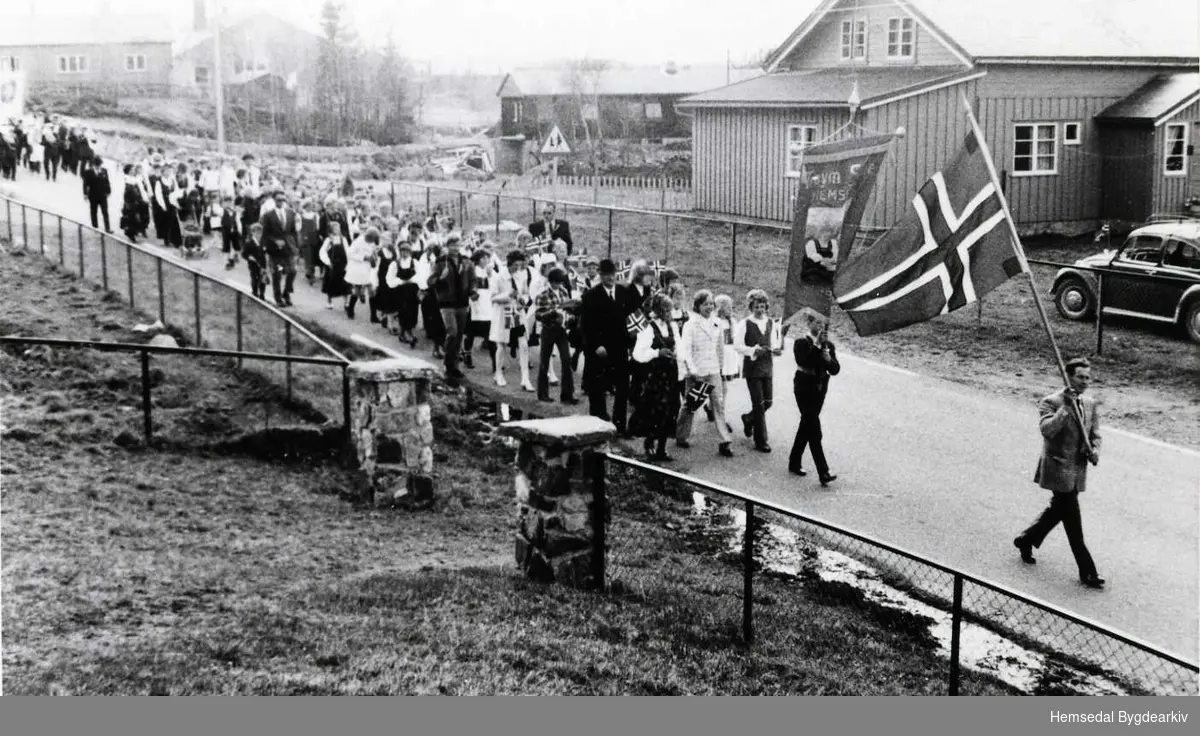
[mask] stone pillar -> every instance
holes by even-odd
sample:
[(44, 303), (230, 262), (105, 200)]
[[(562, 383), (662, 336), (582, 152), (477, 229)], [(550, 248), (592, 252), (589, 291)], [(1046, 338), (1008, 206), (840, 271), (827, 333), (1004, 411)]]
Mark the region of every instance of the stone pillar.
[(515, 487), (517, 503), (516, 562), (529, 578), (579, 588), (603, 588), (604, 544), (603, 450), (617, 432), (613, 424), (590, 416), (570, 416), (550, 419), (510, 422), (500, 426), (500, 433), (520, 440), (516, 461)]
[(358, 463), (360, 496), (378, 506), (387, 506), (402, 499), (407, 503), (426, 506), (433, 501), (433, 431), (431, 409), (429, 401), (431, 380), (435, 373), (432, 366), (417, 359), (397, 358), (355, 363), (348, 368), (351, 384), (351, 436)]

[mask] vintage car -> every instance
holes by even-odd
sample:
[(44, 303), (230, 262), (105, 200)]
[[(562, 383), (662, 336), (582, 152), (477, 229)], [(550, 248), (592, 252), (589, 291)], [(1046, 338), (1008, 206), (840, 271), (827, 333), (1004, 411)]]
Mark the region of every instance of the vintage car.
[(1129, 234), (1120, 248), (1084, 258), (1057, 272), (1051, 291), (1057, 308), (1062, 317), (1072, 320), (1085, 320), (1095, 315), (1100, 292), (1100, 274), (1103, 282), (1102, 314), (1123, 316), (1180, 325), (1192, 341), (1200, 342), (1200, 220), (1183, 220), (1150, 224), (1136, 229)]

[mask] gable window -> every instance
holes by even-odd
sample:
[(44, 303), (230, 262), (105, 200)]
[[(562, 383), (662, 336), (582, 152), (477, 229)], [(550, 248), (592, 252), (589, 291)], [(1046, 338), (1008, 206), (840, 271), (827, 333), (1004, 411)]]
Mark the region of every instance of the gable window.
[(1182, 176), (1186, 173), (1187, 137), (1187, 124), (1176, 123), (1165, 125), (1164, 176)]
[(72, 55), (68, 56), (58, 56), (58, 73), (79, 73), (87, 71), (87, 57), (80, 55)]
[(1080, 145), (1082, 141), (1082, 127), (1080, 122), (1068, 122), (1063, 124), (1063, 145)]
[(0, 71), (8, 71), (15, 72), (21, 70), (20, 59), (19, 57), (11, 56), (0, 57)]
[(523, 114), (523, 105), (521, 99), (513, 102), (513, 122), (520, 122), (522, 118)]
[(846, 61), (862, 59), (866, 59), (866, 45), (867, 25), (865, 19), (856, 21), (842, 21), (841, 26), (841, 60)]
[(817, 127), (813, 125), (804, 125), (789, 125), (787, 129), (786, 172), (787, 177), (799, 177), (801, 173), (801, 167), (803, 155), (803, 150), (817, 141)]
[(1057, 123), (1023, 123), (1014, 126), (1014, 142), (1013, 171), (1014, 175), (1048, 175), (1057, 174)]
[(645, 116), (649, 119), (662, 119), (663, 115), (662, 107), (661, 103), (645, 103)]
[(146, 57), (142, 54), (127, 54), (125, 57), (125, 69), (130, 72), (141, 71), (146, 71)]
[(204, 66), (197, 66), (195, 69), (195, 84), (208, 84), (210, 81), (210, 71), (208, 67)]
[(910, 59), (914, 58), (915, 36), (915, 27), (913, 18), (890, 18), (888, 22), (887, 57), (891, 59)]

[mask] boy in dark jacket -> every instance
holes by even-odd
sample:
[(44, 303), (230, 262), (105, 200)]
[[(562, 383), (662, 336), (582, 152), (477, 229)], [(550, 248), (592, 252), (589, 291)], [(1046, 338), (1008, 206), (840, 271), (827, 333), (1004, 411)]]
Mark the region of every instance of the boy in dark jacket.
[(234, 268), (240, 250), (244, 232), (242, 226), (240, 208), (235, 207), (233, 197), (228, 195), (223, 198), (223, 205), (220, 226), (222, 237), (222, 251), (226, 256), (226, 270)]
[(262, 244), (263, 227), (259, 224), (255, 223), (250, 226), (249, 233), (242, 245), (241, 254), (248, 264), (253, 295), (259, 299), (265, 299), (267, 264), (266, 253)]

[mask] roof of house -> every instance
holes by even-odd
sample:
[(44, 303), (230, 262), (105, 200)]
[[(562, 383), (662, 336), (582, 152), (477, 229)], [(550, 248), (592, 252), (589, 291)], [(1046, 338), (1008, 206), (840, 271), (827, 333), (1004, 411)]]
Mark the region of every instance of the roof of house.
[(864, 69), (855, 74), (849, 69), (821, 69), (770, 74), (686, 98), (677, 103), (678, 108), (736, 106), (752, 103), (756, 106), (800, 107), (827, 106), (846, 107), (854, 84), (857, 80), (861, 108), (866, 109), (890, 99), (918, 93), (935, 87), (957, 83), (984, 73), (956, 67), (904, 67)]
[[(761, 69), (728, 69), (723, 65), (685, 66), (678, 66), (674, 73), (668, 73), (664, 67), (614, 67), (601, 72), (598, 90), (601, 95), (688, 95), (724, 86), (731, 81), (735, 82), (762, 75)], [(499, 97), (548, 96), (573, 94), (568, 71), (563, 68), (544, 68), (516, 69), (505, 76), (497, 93)], [(586, 87), (591, 91), (590, 81)]]
[[(298, 31), (312, 36), (314, 40), (319, 39), (320, 35), (311, 29), (302, 26), (292, 19), (286, 19), (263, 11), (253, 10), (238, 10), (222, 18), (221, 28), (232, 29), (252, 22), (261, 21), (271, 22), (288, 26)], [(176, 55), (184, 53), (209, 40), (212, 36), (212, 30), (198, 31), (191, 29), (175, 40), (174, 51)]]
[(23, 16), (11, 16), (0, 18), (0, 46), (46, 46), (146, 43), (171, 43), (176, 35), (170, 18), (162, 15), (134, 15), (109, 14), (101, 16), (57, 16), (53, 17)]
[[(1011, 0), (978, 3), (961, 0), (893, 0), (911, 11), (918, 23), (945, 42), (965, 62), (987, 60), (1192, 60), (1200, 58), (1200, 10), (1192, 0)], [(879, 4), (881, 0), (823, 0), (764, 64), (768, 71), (774, 70), (832, 10)]]
[(1150, 120), (1158, 124), (1188, 105), (1200, 99), (1200, 73), (1182, 73), (1157, 76), (1128, 96), (1102, 111), (1097, 117), (1101, 119), (1118, 120)]

